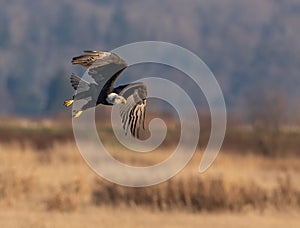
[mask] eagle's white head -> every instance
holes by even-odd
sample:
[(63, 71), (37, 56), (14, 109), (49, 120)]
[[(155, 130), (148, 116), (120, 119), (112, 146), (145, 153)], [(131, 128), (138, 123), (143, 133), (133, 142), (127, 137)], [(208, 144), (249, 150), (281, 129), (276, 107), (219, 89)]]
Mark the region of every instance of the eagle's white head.
[(126, 99), (122, 96), (119, 95), (115, 93), (111, 93), (107, 96), (106, 100), (109, 104), (113, 104), (113, 105), (117, 104), (121, 104), (121, 103), (125, 104), (126, 103)]

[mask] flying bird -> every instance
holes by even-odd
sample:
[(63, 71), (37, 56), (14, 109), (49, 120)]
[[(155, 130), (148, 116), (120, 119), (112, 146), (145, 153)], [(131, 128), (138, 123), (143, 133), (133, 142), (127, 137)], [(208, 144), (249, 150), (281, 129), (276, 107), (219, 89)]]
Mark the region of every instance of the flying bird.
[(88, 82), (74, 74), (71, 75), (70, 80), (72, 86), (76, 92), (72, 99), (64, 101), (64, 105), (67, 107), (73, 104), (77, 100), (85, 100), (87, 103), (82, 106), (79, 110), (74, 110), (74, 114), (73, 117), (76, 118), (80, 116), (84, 110), (97, 106), (98, 104), (107, 105), (123, 104), (120, 108), (120, 113), (122, 124), (126, 134), (130, 131), (133, 137), (140, 138), (140, 128), (146, 129), (144, 124), (145, 118), (147, 89), (144, 83), (138, 82), (114, 87), (114, 82), (128, 66), (125, 60), (124, 60), (114, 53), (98, 51), (88, 51), (84, 51), (84, 54), (73, 58), (71, 62), (74, 65), (78, 64), (88, 68), (88, 74), (95, 82)]

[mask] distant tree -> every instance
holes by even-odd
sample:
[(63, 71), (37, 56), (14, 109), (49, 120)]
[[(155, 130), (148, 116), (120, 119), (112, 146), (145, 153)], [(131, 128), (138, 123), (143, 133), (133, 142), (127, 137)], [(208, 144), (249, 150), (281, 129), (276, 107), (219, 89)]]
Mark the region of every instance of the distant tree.
[(58, 70), (50, 82), (47, 89), (47, 100), (44, 111), (44, 114), (48, 115), (52, 115), (57, 114), (63, 111), (65, 107), (63, 106), (63, 102), (67, 99), (71, 98), (73, 94), (72, 88), (69, 82), (69, 78), (67, 74), (62, 70)]
[(112, 47), (115, 46), (129, 42), (130, 33), (130, 29), (128, 21), (126, 15), (125, 4), (122, 3), (122, 1), (120, 2), (116, 2), (114, 6), (114, 11), (112, 16), (110, 25), (108, 26), (105, 38), (106, 42)]
[(31, 86), (29, 85), (30, 81), (29, 79), (24, 79), (24, 77), (22, 77), (12, 76), (7, 78), (6, 84), (8, 89), (9, 95), (11, 98), (13, 102), (13, 110), (15, 114), (22, 115), (38, 115), (40, 112), (40, 100), (38, 96), (33, 90)]
[(287, 101), (285, 100), (283, 94), (279, 91), (273, 90), (268, 90), (267, 88), (263, 88), (263, 90), (259, 91), (253, 91), (250, 95), (250, 92), (247, 96), (246, 107), (246, 111), (250, 121), (251, 127), (252, 125), (254, 143), (256, 144), (256, 149), (264, 155), (269, 156), (277, 156), (283, 148), (281, 144), (282, 138), (282, 128), (286, 112)]
[(0, 47), (2, 48), (8, 45), (10, 40), (9, 28), (8, 24), (9, 24), (7, 17), (6, 17), (2, 15), (1, 14), (0, 23)]
[(58, 16), (59, 20), (54, 29), (54, 32), (56, 40), (59, 45), (69, 45), (76, 40), (73, 38), (76, 38), (75, 34), (76, 28), (76, 17), (74, 14), (74, 10), (70, 4), (65, 3), (61, 8), (60, 12)]

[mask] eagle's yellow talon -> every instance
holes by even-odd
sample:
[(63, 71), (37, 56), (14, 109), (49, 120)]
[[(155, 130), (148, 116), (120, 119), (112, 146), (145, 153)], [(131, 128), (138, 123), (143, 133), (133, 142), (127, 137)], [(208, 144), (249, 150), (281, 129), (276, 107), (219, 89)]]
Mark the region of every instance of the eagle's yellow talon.
[(82, 113), (84, 111), (81, 110), (79, 111), (77, 111), (73, 116), (74, 118), (78, 118)]
[(72, 100), (66, 100), (64, 103), (65, 106), (67, 107), (73, 104), (74, 102), (74, 100), (70, 99)]

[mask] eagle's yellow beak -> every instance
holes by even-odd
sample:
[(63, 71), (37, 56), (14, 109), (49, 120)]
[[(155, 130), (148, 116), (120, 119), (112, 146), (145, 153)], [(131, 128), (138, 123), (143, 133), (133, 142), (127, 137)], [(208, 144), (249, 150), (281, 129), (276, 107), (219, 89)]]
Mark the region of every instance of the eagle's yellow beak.
[(121, 98), (121, 103), (126, 104), (126, 99), (125, 98)]

